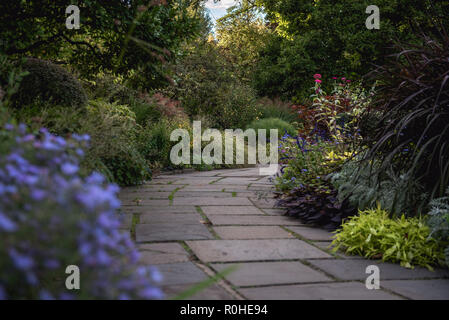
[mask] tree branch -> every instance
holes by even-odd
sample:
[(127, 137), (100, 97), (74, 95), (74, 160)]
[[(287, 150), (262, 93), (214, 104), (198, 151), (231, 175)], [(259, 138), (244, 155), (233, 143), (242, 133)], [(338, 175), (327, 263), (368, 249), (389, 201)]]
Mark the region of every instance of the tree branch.
[(63, 34), (61, 34), (61, 37), (66, 41), (71, 44), (76, 46), (80, 45), (84, 45), (89, 47), (92, 52), (95, 56), (99, 56), (97, 50), (98, 48), (94, 46), (87, 42), (83, 41), (74, 41), (69, 38)]

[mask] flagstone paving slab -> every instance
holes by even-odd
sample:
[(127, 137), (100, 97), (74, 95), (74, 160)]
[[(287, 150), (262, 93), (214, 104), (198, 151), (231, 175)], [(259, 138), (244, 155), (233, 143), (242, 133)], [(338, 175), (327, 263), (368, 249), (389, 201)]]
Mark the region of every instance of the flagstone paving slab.
[(195, 171), (191, 173), (181, 173), (177, 175), (185, 178), (190, 177), (210, 177), (217, 176), (220, 174), (216, 171), (218, 170), (212, 170), (210, 171), (206, 171), (198, 172), (200, 171)]
[(132, 215), (121, 213), (119, 214), (119, 218), (121, 221), (121, 229), (130, 229), (132, 224)]
[[(197, 171), (196, 170), (195, 175), (199, 177), (208, 176), (220, 176), (220, 174), (233, 174), (231, 173), (235, 171), (232, 171), (227, 169), (225, 170), (220, 170), (202, 171)], [(229, 173), (225, 173), (228, 171), (229, 171)]]
[(169, 206), (170, 204), (170, 203), (168, 199), (164, 200), (160, 199), (152, 200), (145, 199), (141, 199), (137, 202), (133, 202), (123, 203), (122, 204), (124, 207), (129, 206), (137, 206), (135, 205), (144, 206)]
[(212, 239), (214, 238), (205, 225), (199, 223), (185, 224), (181, 223), (166, 223), (144, 224), (138, 224), (136, 227), (136, 241), (139, 242), (165, 241), (186, 240), (208, 239)]
[[(313, 243), (314, 245), (319, 247), (320, 248), (330, 250), (333, 248), (331, 247), (330, 247), (332, 242), (330, 241), (314, 241)], [(286, 227), (289, 229), (290, 229), (290, 227)]]
[(220, 173), (219, 176), (232, 177), (253, 177), (258, 179), (260, 177), (259, 174), (259, 169), (257, 168), (252, 168), (250, 169), (242, 169), (238, 171), (232, 172), (231, 173), (225, 172)]
[(147, 214), (149, 215), (151, 214), (157, 216), (163, 214), (170, 214), (168, 213), (181, 214), (196, 213), (198, 212), (195, 206), (129, 206), (127, 207), (122, 207), (122, 211), (125, 213)]
[(174, 263), (185, 262), (189, 261), (189, 255), (187, 251), (178, 243), (174, 242), (175, 243), (164, 243), (142, 244), (138, 245), (138, 248), (141, 255), (140, 261), (144, 263), (149, 265), (158, 264), (165, 264)]
[[(225, 188), (222, 187), (224, 186), (205, 184), (207, 185), (188, 185), (182, 188), (182, 191), (185, 192), (222, 192)], [(233, 191), (229, 191), (225, 190), (227, 192), (231, 192)]]
[(256, 185), (257, 184), (253, 184), (249, 186), (248, 187), (247, 189), (251, 191), (270, 191), (274, 190), (274, 187), (269, 185), (262, 184)]
[[(169, 174), (171, 173), (163, 174), (159, 175), (155, 177), (156, 182), (157, 180), (158, 179), (177, 179), (181, 178), (194, 177), (192, 178), (198, 177), (195, 173), (195, 172), (187, 172), (185, 173), (175, 173)], [(150, 183), (152, 182), (151, 180)]]
[(249, 184), (249, 188), (256, 188), (260, 187), (262, 189), (273, 189), (275, 188), (273, 184), (261, 183), (257, 182), (259, 181), (255, 181)]
[(275, 207), (276, 201), (275, 199), (267, 198), (263, 198), (263, 197), (259, 199), (257, 198), (250, 198), (250, 199), (256, 206), (260, 208), (264, 208), (271, 209)]
[(153, 196), (156, 194), (169, 194), (173, 191), (160, 191), (153, 190), (149, 191), (140, 191), (132, 192), (120, 193), (119, 195), (119, 199), (122, 200), (133, 200), (137, 198), (141, 198), (140, 199), (144, 198), (148, 198)]
[(232, 284), (239, 287), (248, 286), (274, 285), (299, 283), (327, 282), (332, 280), (323, 274), (310, 268), (299, 262), (257, 262), (249, 263), (227, 264), (212, 264), (212, 267), (219, 272), (224, 270), (231, 265), (235, 265), (237, 268), (234, 272), (230, 273), (226, 278)]
[(259, 184), (264, 184), (273, 185), (273, 177), (267, 176), (265, 177), (261, 177), (263, 178), (258, 179), (256, 183)]
[(215, 214), (222, 215), (264, 215), (264, 213), (259, 209), (253, 206), (201, 206), (202, 211), (207, 215), (217, 215)]
[[(156, 265), (166, 278), (161, 287), (169, 298), (191, 288), (231, 264), (238, 264), (240, 268), (226, 276), (227, 281), (220, 281), (186, 299), (230, 299), (243, 297), (250, 299), (449, 299), (449, 270), (438, 270), (433, 273), (424, 268), (406, 269), (399, 266), (347, 255), (341, 252), (331, 255), (328, 251), (330, 233), (304, 225), (297, 219), (285, 216), (285, 209), (274, 207), (275, 199), (269, 177), (259, 175), (259, 168), (245, 168), (199, 172), (188, 170), (164, 174), (140, 186), (122, 189), (119, 196), (123, 203), (119, 214), (123, 217), (122, 232), (130, 233), (132, 226), (141, 257), (141, 263), (145, 265)], [(369, 290), (365, 287), (366, 267), (374, 264), (380, 267), (381, 290)], [(205, 214), (207, 219), (199, 212), (200, 208)]]
[(337, 255), (341, 258), (344, 259), (361, 260), (365, 260), (367, 259), (362, 256), (356, 255), (348, 255), (343, 252), (344, 251), (338, 251)]
[[(187, 297), (186, 300), (235, 300), (235, 298), (222, 288), (217, 285), (212, 285), (195, 293), (192, 295)], [(174, 298), (192, 288), (192, 285), (174, 285), (172, 286), (166, 286), (161, 288), (163, 293), (165, 294), (168, 299)]]
[(240, 197), (251, 198), (255, 198), (259, 195), (256, 192), (250, 191), (245, 190), (244, 192), (240, 191), (234, 191), (235, 193), (235, 197)]
[[(215, 206), (232, 205), (243, 206), (248, 205), (252, 205), (250, 201), (246, 198), (236, 198), (238, 197), (230, 198), (218, 198), (202, 197), (180, 198), (175, 197), (173, 201), (173, 205), (183, 205), (206, 206)], [(151, 201), (157, 201), (156, 199)]]
[(177, 285), (188, 284), (192, 284), (200, 282), (205, 280), (208, 278), (206, 274), (192, 262), (184, 262), (180, 263), (162, 264), (157, 266), (158, 270), (162, 275), (163, 279), (160, 285), (163, 286)]
[(248, 184), (257, 180), (258, 178), (245, 177), (241, 178), (237, 177), (232, 177), (234, 178), (227, 178), (221, 179), (214, 183), (216, 185), (243, 185), (247, 186)]
[(207, 216), (213, 225), (276, 225), (280, 226), (297, 225), (303, 225), (298, 219), (294, 219), (287, 217), (268, 216), (260, 215), (261, 216), (253, 215), (207, 215)]
[(310, 264), (332, 275), (341, 280), (364, 280), (367, 278), (366, 269), (369, 265), (375, 265), (379, 267), (380, 271), (380, 279), (386, 280), (395, 279), (409, 279), (432, 278), (438, 278), (449, 277), (449, 271), (445, 270), (437, 270), (433, 272), (425, 268), (415, 267), (415, 269), (409, 269), (402, 267), (398, 264), (386, 263), (376, 260), (355, 260), (346, 259), (342, 260), (309, 260)]
[(177, 192), (176, 192), (174, 196), (175, 198), (184, 197), (198, 197), (225, 198), (229, 198), (233, 197), (232, 193), (230, 192), (222, 192), (221, 190), (217, 191), (187, 191), (181, 190)]
[(162, 191), (170, 192), (180, 187), (179, 185), (154, 185), (149, 184), (139, 187), (134, 191), (131, 189), (126, 188), (125, 190), (126, 190), (125, 194), (133, 193), (133, 192), (137, 193), (141, 193), (143, 192), (147, 193), (152, 192), (164, 192)]
[(290, 238), (294, 238), (293, 235), (278, 226), (221, 226), (213, 227), (213, 229), (218, 235), (221, 239), (234, 240), (265, 239), (273, 239)]
[(221, 189), (222, 187), (225, 192), (244, 192), (251, 193), (255, 191), (248, 190), (248, 186), (244, 186), (240, 185), (241, 186), (231, 185), (223, 185), (219, 186)]
[(330, 255), (300, 240), (294, 239), (270, 239), (268, 240), (216, 240), (194, 241), (186, 241), (187, 245), (191, 248), (201, 261), (208, 262), (223, 262), (246, 261), (279, 260), (298, 259), (321, 258), (331, 257)]
[(172, 179), (161, 179), (156, 178), (150, 182), (152, 183), (150, 184), (155, 185), (169, 185), (174, 184), (177, 180), (176, 178)]
[(202, 217), (198, 213), (194, 214), (182, 214), (170, 213), (161, 214), (157, 215), (153, 214), (144, 214), (140, 215), (140, 224), (149, 224), (168, 223), (189, 224), (193, 224), (200, 223)]
[(323, 229), (318, 228), (304, 227), (289, 227), (287, 228), (297, 234), (303, 238), (308, 240), (319, 241), (331, 241), (334, 234), (331, 233)]
[(370, 290), (366, 289), (365, 285), (359, 282), (354, 282), (334, 283), (329, 283), (310, 284), (300, 285), (291, 285), (267, 287), (240, 289), (239, 292), (249, 299), (262, 300), (400, 300), (400, 297), (384, 291), (382, 290)]
[(394, 292), (416, 300), (449, 300), (449, 280), (392, 280), (380, 281), (381, 287), (385, 288)]
[(136, 204), (135, 200), (141, 200), (162, 199), (168, 199), (168, 198), (171, 193), (172, 192), (165, 191), (163, 192), (147, 192), (143, 193), (139, 192), (139, 193), (123, 195), (118, 198), (122, 201), (122, 204), (131, 202), (133, 206), (134, 205)]
[[(332, 251), (333, 246), (331, 244), (333, 243), (330, 241), (313, 241), (312, 244), (324, 250), (328, 251)], [(347, 259), (353, 259), (357, 260), (358, 259), (364, 260), (365, 258), (361, 256), (355, 255), (346, 255), (344, 252), (340, 251), (336, 251), (338, 252), (332, 254), (336, 255), (338, 258)]]
[(264, 208), (263, 210), (266, 214), (273, 215), (278, 215), (280, 216), (285, 214), (286, 213), (286, 209), (276, 209)]
[(172, 183), (175, 185), (183, 184), (196, 185), (200, 185), (209, 184), (219, 179), (219, 177), (199, 177), (195, 178), (192, 177), (188, 178), (182, 178)]

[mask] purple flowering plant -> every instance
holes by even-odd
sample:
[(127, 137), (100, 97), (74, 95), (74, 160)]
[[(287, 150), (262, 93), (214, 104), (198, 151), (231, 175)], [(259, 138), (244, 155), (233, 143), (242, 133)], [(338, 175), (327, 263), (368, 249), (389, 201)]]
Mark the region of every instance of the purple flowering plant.
[[(89, 136), (72, 135), (69, 140), (51, 134), (43, 128), (36, 134), (29, 133), (24, 125), (16, 126), (6, 124), (0, 133), (0, 299), (161, 299), (162, 294), (157, 285), (161, 277), (156, 269), (138, 264), (139, 254), (129, 234), (122, 231), (118, 210), (121, 204), (116, 195), (119, 189), (116, 185), (106, 183), (104, 177), (97, 172), (83, 178), (79, 173), (79, 165), (84, 153), (83, 149), (89, 141)], [(68, 290), (65, 285), (67, 275), (65, 271), (68, 265), (75, 265), (79, 267), (81, 288), (77, 290)]]
[(311, 184), (321, 184), (323, 179), (319, 178), (328, 174), (333, 169), (328, 166), (325, 155), (336, 147), (329, 142), (319, 138), (309, 141), (299, 136), (295, 137), (284, 135), (279, 141), (281, 171), (276, 180), (276, 187), (278, 191), (288, 191), (298, 187)]

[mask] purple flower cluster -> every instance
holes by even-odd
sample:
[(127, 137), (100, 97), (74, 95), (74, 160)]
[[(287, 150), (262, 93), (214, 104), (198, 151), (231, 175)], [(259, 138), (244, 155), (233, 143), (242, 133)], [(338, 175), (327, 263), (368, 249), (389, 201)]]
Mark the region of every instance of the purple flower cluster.
[[(117, 210), (121, 206), (117, 196), (119, 189), (116, 185), (106, 183), (102, 175), (94, 173), (83, 179), (79, 173), (80, 161), (83, 155), (82, 147), (90, 140), (88, 136), (73, 136), (68, 140), (53, 135), (43, 128), (38, 134), (28, 134), (25, 126), (6, 125), (2, 134), (1, 149), (6, 151), (0, 158), (0, 299), (158, 299), (163, 297), (156, 285), (161, 277), (156, 269), (138, 265), (139, 254), (129, 235), (120, 230), (121, 223)], [(65, 286), (65, 270), (68, 265), (76, 265), (80, 268), (81, 290), (69, 291)]]

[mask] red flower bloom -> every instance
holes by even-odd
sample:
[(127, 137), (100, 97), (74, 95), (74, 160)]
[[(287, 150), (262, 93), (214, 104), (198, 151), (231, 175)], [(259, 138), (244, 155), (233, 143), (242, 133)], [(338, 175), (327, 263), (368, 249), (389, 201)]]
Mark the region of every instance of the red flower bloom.
[(316, 79), (321, 79), (322, 75), (321, 77), (321, 74), (315, 74), (313, 77)]

